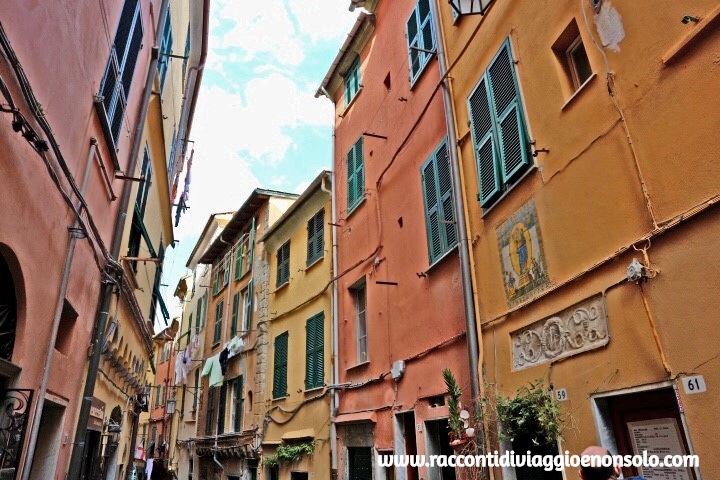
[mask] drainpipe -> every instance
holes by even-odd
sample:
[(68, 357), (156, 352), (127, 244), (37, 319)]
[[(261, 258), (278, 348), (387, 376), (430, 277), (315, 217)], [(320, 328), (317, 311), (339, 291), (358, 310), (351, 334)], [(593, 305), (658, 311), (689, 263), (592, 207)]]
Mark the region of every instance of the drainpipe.
[[(69, 281), (77, 238), (82, 238), (82, 234), (78, 230), (80, 223), (76, 220), (70, 229), (70, 237), (67, 250), (65, 263), (53, 319), (52, 328), (47, 348), (43, 370), (43, 376), (37, 393), (30, 437), (22, 471), (22, 480), (27, 480), (30, 474), (35, 452), (44, 405), (44, 401), (47, 389), (54, 350), (55, 342), (62, 314)], [(94, 137), (90, 139), (91, 144), (80, 190), (81, 194), (85, 194), (92, 164), (97, 151), (97, 141)], [(82, 205), (78, 203), (76, 208), (80, 209)]]
[[(437, 46), (437, 54), (442, 82), (442, 95), (446, 118), (449, 147), (449, 152), (453, 189), (453, 199), (459, 238), (459, 250), (463, 296), (464, 308), (466, 323), (466, 336), (469, 359), (470, 379), (472, 401), (475, 408), (480, 397), (479, 370), (479, 346), (474, 301), (466, 218), (461, 188), (462, 187), (458, 155), (457, 135), (453, 118), (453, 106), (446, 77), (447, 67), (444, 48), (442, 41), (442, 35), (438, 34), (436, 38)], [(430, 1), (431, 14), (436, 32), (441, 32), (438, 9), (435, 0)]]
[[(91, 405), (100, 363), (102, 337), (106, 328), (109, 308), (111, 303), (114, 283), (103, 278), (98, 311), (96, 318), (91, 345), (92, 349), (92, 355), (89, 362), (83, 395), (81, 402), (74, 439), (68, 474), (68, 479), (79, 479), (81, 475), (81, 470), (85, 447), (85, 440)], [(140, 112), (137, 121), (130, 158), (128, 173), (135, 172), (142, 133), (145, 125), (153, 83), (157, 70), (158, 60), (157, 47), (152, 49), (151, 59), (144, 88)], [(120, 208), (115, 222), (110, 254), (111, 258), (118, 259), (131, 196), (132, 182), (126, 181), (123, 186)], [(168, 12), (169, 0), (162, 0), (160, 17), (163, 21)], [(159, 45), (163, 31), (158, 27), (156, 36), (155, 45)], [(131, 442), (130, 456), (134, 458), (134, 448), (135, 438)]]
[[(332, 182), (331, 195), (332, 229), (332, 278), (336, 278), (338, 274), (338, 260), (337, 237), (337, 220), (335, 162), (335, 135), (333, 132), (332, 145), (332, 158), (330, 178)], [(338, 312), (338, 285), (337, 280), (333, 282), (332, 291), (332, 347), (333, 363), (331, 384), (336, 385), (339, 383), (339, 368), (338, 353), (339, 349), (338, 328), (339, 323)], [(339, 407), (340, 395), (338, 389), (333, 389), (331, 393), (330, 402), (330, 416), (331, 478), (337, 478), (338, 458), (337, 430), (335, 419)], [(330, 99), (330, 95), (325, 95)]]

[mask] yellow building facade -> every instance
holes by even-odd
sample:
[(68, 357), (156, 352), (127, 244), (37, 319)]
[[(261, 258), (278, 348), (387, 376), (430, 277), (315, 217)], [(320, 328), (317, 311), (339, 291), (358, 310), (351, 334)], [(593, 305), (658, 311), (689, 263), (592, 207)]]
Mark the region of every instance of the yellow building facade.
[[(329, 172), (323, 171), (260, 240), (264, 243), (269, 260), (269, 304), (268, 337), (269, 341), (266, 426), (262, 443), (262, 455), (266, 479), (295, 478), (330, 478), (330, 390), (326, 387), (331, 383), (332, 333), (331, 283), (332, 265), (331, 205), (331, 178)], [(283, 460), (283, 452), (302, 447), (308, 449), (294, 461)]]
[[(674, 467), (666, 470), (638, 467), (624, 468), (624, 476), (695, 479), (720, 471), (719, 459), (713, 454), (720, 375), (715, 350), (720, 341), (714, 322), (720, 303), (715, 293), (720, 259), (711, 253), (720, 243), (720, 212), (715, 205), (720, 194), (719, 138), (717, 51), (720, 47), (718, 2), (658, 5), (651, 2), (567, 1), (540, 4), (531, 1), (483, 2), (484, 15), (457, 15), (447, 2), (436, 2), (457, 136), (455, 146), (461, 171), (474, 276), (484, 395), (493, 399), (496, 393), (512, 398), (520, 387), (537, 381), (552, 394), (564, 420), (561, 439), (548, 451), (579, 453), (588, 445), (599, 444), (619, 454), (664, 453), (699, 455), (700, 467)], [(521, 441), (509, 442), (490, 435), (486, 447), (525, 452)], [(495, 478), (522, 478), (520, 471), (496, 468)]]

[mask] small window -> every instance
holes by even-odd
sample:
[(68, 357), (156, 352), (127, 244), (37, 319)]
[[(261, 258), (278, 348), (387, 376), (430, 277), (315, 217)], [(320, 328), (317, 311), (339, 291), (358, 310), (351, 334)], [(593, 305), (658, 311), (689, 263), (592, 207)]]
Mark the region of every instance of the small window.
[(290, 240), (289, 240), (277, 250), (277, 272), (276, 287), (279, 287), (289, 282), (290, 276)]
[(368, 344), (367, 337), (368, 333), (366, 311), (366, 284), (363, 282), (357, 286), (352, 288), (351, 293), (352, 291), (355, 307), (355, 312), (357, 339), (357, 363), (360, 364), (368, 361)]
[(215, 325), (213, 339), (213, 343), (220, 343), (222, 336), (222, 325), (223, 315), (224, 301), (219, 301), (216, 306), (216, 312)]
[(288, 354), (288, 332), (284, 332), (276, 337), (274, 343), (273, 385), (273, 399), (283, 398), (287, 396), (287, 376)]
[(451, 173), (447, 145), (446, 141), (443, 142), (423, 165), (421, 171), (424, 199), (429, 256), (429, 260), (431, 264), (456, 245), (457, 239), (454, 211)]
[(310, 389), (322, 387), (324, 383), (324, 312), (320, 312), (307, 320), (306, 327), (306, 372), (305, 385), (306, 389)]
[(361, 86), (360, 81), (360, 64), (359, 57), (357, 57), (346, 73), (344, 81), (344, 96), (346, 108), (348, 107), (359, 91)]
[(419, 0), (412, 12), (406, 24), (406, 33), (409, 56), (410, 80), (411, 86), (417, 80), (434, 53), (435, 47), (434, 35), (430, 7), (430, 0)]
[(313, 263), (324, 255), (324, 209), (322, 209), (308, 221), (307, 228), (308, 235), (307, 254), (307, 266)]
[(592, 71), (586, 51), (581, 37), (579, 35), (568, 49), (566, 53), (569, 66), (572, 74), (573, 83), (576, 91), (592, 74)]
[(347, 166), (348, 190), (347, 195), (348, 213), (354, 210), (364, 198), (365, 182), (363, 143), (362, 135), (356, 142), (347, 154)]
[(576, 21), (573, 19), (567, 26), (552, 46), (552, 50), (555, 55), (562, 88), (566, 98), (570, 97), (583, 85), (590, 79), (593, 73), (591, 65)]

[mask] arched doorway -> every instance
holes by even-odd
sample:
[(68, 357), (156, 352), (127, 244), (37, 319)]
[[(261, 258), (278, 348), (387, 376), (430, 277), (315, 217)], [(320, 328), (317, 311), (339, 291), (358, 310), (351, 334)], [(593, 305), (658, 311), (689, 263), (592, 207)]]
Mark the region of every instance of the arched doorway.
[(15, 335), (17, 323), (17, 303), (15, 283), (8, 264), (3, 255), (0, 252), (0, 358), (11, 363), (15, 342)]

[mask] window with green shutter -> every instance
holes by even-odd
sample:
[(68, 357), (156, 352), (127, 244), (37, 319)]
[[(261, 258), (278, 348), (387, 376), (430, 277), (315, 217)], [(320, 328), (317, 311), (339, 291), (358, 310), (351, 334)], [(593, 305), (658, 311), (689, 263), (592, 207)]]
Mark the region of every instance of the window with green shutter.
[(451, 173), (448, 152), (447, 142), (443, 141), (421, 168), (421, 174), (424, 197), (429, 256), (431, 265), (444, 254), (455, 246), (458, 240), (455, 221)]
[(362, 135), (356, 142), (347, 154), (347, 164), (348, 186), (347, 200), (348, 204), (348, 213), (355, 209), (364, 198), (365, 182), (363, 142)]
[(233, 395), (231, 414), (231, 424), (234, 432), (242, 432), (243, 398), (243, 377), (242, 375), (235, 378), (232, 382), (232, 397)]
[(478, 172), (480, 205), (484, 208), (491, 206), (531, 164), (522, 104), (509, 40), (506, 40), (492, 61), (468, 99), (468, 105), (471, 130)]
[(172, 53), (173, 42), (172, 29), (172, 25), (170, 11), (167, 12), (163, 28), (162, 36), (159, 47), (158, 70), (160, 81), (160, 89), (163, 90), (166, 76), (169, 65), (170, 57)]
[(277, 250), (277, 276), (276, 287), (279, 287), (289, 282), (290, 276), (290, 240), (289, 240)]
[(227, 391), (228, 381), (222, 383), (222, 385), (220, 388), (220, 392), (218, 408), (217, 427), (217, 434), (219, 435), (225, 433), (225, 419), (226, 407)]
[(213, 434), (213, 427), (215, 423), (215, 394), (216, 388), (208, 388), (208, 398), (207, 409), (205, 434), (209, 436)]
[(216, 306), (216, 317), (215, 322), (213, 339), (213, 343), (217, 343), (221, 341), (222, 335), (222, 324), (224, 303), (223, 301), (219, 301)]
[(287, 374), (288, 352), (288, 332), (284, 332), (276, 337), (274, 343), (273, 387), (273, 399), (283, 398), (287, 396)]
[(346, 107), (350, 104), (360, 89), (360, 66), (359, 57), (357, 57), (347, 72), (344, 79), (344, 98)]
[(247, 255), (246, 248), (246, 238), (243, 234), (235, 249), (235, 258), (234, 279), (236, 280), (240, 279), (243, 275), (244, 271), (244, 260), (246, 253)]
[(322, 209), (308, 221), (307, 229), (308, 233), (307, 256), (307, 266), (313, 263), (324, 255), (324, 209)]
[(419, 0), (412, 12), (406, 24), (406, 35), (408, 46), (410, 77), (410, 84), (414, 84), (434, 54), (435, 46), (434, 34), (430, 8), (430, 0)]
[(252, 327), (253, 298), (253, 281), (251, 280), (248, 285), (246, 289), (242, 291), (242, 308), (243, 312), (242, 325), (242, 333), (244, 334), (250, 331)]
[(237, 292), (233, 297), (232, 313), (231, 322), (231, 330), (230, 332), (231, 336), (235, 336), (237, 332), (238, 322), (238, 318), (240, 303), (240, 292)]
[(322, 387), (324, 383), (324, 312), (320, 312), (307, 320), (306, 327), (306, 368), (305, 389), (310, 389)]

